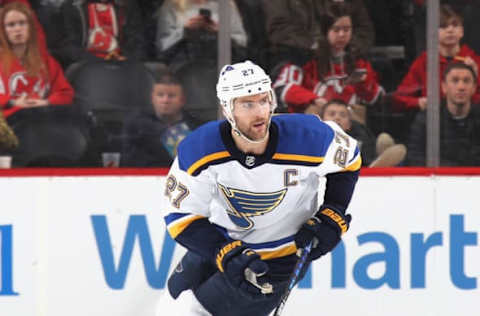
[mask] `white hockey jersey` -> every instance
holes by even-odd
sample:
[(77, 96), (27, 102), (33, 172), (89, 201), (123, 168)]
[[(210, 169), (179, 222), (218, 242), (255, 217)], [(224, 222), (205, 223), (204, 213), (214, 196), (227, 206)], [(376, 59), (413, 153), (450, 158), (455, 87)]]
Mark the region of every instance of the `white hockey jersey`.
[[(317, 116), (298, 114), (287, 114), (272, 117), (269, 142), (265, 153), (261, 155), (246, 154), (239, 151), (234, 144), (230, 130), (230, 125), (225, 121), (210, 122), (196, 130), (184, 139), (178, 148), (178, 154), (168, 174), (165, 193), (167, 198), (165, 216), (168, 231), (173, 238), (188, 233), (188, 227), (197, 220), (205, 218), (223, 233), (227, 239), (241, 240), (261, 255), (262, 259), (267, 260), (287, 256), (296, 253), (294, 236), (301, 226), (305, 222), (318, 210), (317, 201), (319, 178), (332, 173), (358, 171), (361, 165), (360, 153), (356, 141), (345, 133), (334, 122), (323, 122)], [(199, 238), (198, 234), (191, 238)]]

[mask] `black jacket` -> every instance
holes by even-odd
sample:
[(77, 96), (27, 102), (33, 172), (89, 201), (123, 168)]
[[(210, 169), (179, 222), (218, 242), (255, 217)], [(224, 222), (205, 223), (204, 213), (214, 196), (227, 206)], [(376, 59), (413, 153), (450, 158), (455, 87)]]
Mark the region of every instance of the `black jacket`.
[[(321, 28), (319, 20), (325, 13), (326, 7), (328, 3), (337, 2), (330, 0), (305, 0), (301, 1), (295, 0), (263, 0), (264, 11), (266, 18), (266, 28), (268, 37), (270, 44), (274, 46), (279, 45), (294, 47), (301, 49), (310, 50), (315, 41), (315, 37), (313, 31), (317, 28)], [(374, 28), (366, 8), (362, 0), (348, 0), (344, 1), (351, 4), (354, 28), (352, 42), (357, 47), (362, 48), (362, 54), (366, 54), (368, 50), (374, 42)]]
[[(472, 105), (471, 111), (466, 118), (460, 119), (454, 119), (446, 106), (442, 104), (440, 116), (440, 166), (480, 166), (480, 105)], [(424, 166), (426, 162), (426, 112), (422, 111), (417, 114), (411, 127), (408, 143), (408, 164), (412, 166)]]
[[(162, 136), (166, 130), (170, 127), (167, 123), (159, 118), (153, 112), (141, 112), (134, 116), (127, 122), (124, 134), (124, 144), (122, 152), (122, 166), (131, 167), (169, 167), (173, 161), (174, 156), (169, 153), (162, 140)], [(199, 126), (200, 122), (196, 120), (186, 113), (184, 113), (183, 120), (176, 124), (183, 122), (192, 130)]]
[(356, 139), (359, 143), (359, 147), (361, 152), (362, 164), (364, 166), (368, 166), (375, 159), (376, 153), (376, 139), (374, 134), (364, 125), (356, 121), (352, 120), (352, 126), (350, 130), (345, 132), (349, 135)]

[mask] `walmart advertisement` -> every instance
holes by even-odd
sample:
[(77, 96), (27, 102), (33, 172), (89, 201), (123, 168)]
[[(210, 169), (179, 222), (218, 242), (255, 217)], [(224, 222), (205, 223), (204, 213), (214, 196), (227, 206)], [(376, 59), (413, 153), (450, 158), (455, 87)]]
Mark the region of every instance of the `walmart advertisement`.
[[(161, 210), (164, 176), (99, 176), (95, 177), (58, 177), (0, 178), (1, 205), (0, 210), (0, 316), (88, 316), (173, 315), (173, 311), (157, 310), (157, 302), (164, 291), (168, 275), (184, 251), (167, 236)], [(426, 316), (475, 315), (478, 308), (480, 268), (480, 247), (477, 239), (480, 232), (479, 177), (455, 176), (435, 176), (423, 177), (402, 176), (398, 177), (361, 177), (350, 208), (353, 218), (351, 228), (340, 245), (329, 255), (316, 261), (305, 278), (293, 292), (282, 315), (391, 316), (418, 315)]]

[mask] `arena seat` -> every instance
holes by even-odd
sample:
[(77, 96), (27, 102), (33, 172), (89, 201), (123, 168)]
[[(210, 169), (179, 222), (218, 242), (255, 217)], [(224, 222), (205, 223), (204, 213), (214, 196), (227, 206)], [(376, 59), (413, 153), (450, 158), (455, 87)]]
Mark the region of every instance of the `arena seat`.
[(68, 106), (53, 106), (41, 108), (24, 109), (9, 117), (9, 122), (16, 134), (19, 140), (19, 146), (12, 154), (13, 158), (12, 163), (12, 167), (72, 167), (82, 165), (82, 159), (86, 152), (88, 145), (88, 138), (82, 129), (80, 124), (72, 114), (72, 108)]
[(66, 71), (66, 77), (75, 89), (75, 102), (76, 106), (80, 106), (82, 110), (86, 112), (99, 109), (122, 109), (126, 110), (138, 107), (148, 106), (150, 101), (150, 90), (153, 82), (153, 78), (142, 63), (130, 62), (99, 61), (97, 62), (81, 62), (70, 65)]
[(122, 147), (122, 133), (124, 124), (128, 118), (140, 109), (151, 106), (151, 87), (153, 83), (152, 75), (142, 63), (132, 62), (98, 61), (100, 62), (88, 62), (72, 64), (66, 71), (66, 76), (74, 88), (75, 92), (74, 107), (80, 117), (86, 117), (86, 126), (90, 140), (86, 163), (91, 166), (99, 166), (101, 152), (110, 151), (119, 151)]
[(185, 64), (176, 72), (176, 74), (181, 82), (185, 92), (186, 98), (186, 103), (185, 110), (198, 120), (204, 122), (217, 119), (218, 113), (218, 100), (216, 96), (217, 66), (215, 61), (206, 61), (196, 61)]

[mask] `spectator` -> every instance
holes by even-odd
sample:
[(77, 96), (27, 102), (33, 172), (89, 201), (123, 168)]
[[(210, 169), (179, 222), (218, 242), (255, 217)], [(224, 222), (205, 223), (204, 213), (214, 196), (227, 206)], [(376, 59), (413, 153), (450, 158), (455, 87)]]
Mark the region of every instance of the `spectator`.
[(67, 66), (75, 61), (88, 60), (97, 60), (101, 59), (122, 61), (127, 59), (142, 60), (144, 56), (144, 32), (139, 8), (135, 0), (116, 1), (112, 0), (66, 0), (61, 9), (63, 15), (66, 36), (64, 45), (59, 53)]
[(165, 68), (156, 70), (153, 74), (154, 78), (154, 83), (152, 88), (151, 99), (152, 106), (146, 111), (140, 113), (127, 122), (126, 133), (126, 142), (124, 148), (122, 165), (140, 167), (169, 166), (176, 155), (176, 149), (181, 140), (200, 124), (184, 111), (185, 99), (183, 89), (178, 79), (169, 71)]
[(378, 84), (376, 75), (369, 62), (358, 55), (355, 43), (351, 42), (353, 31), (351, 8), (348, 3), (334, 3), (327, 7), (321, 23), (325, 39), (318, 47), (316, 57), (308, 62), (301, 68), (293, 64), (285, 64), (273, 85), (279, 97), (280, 104), (290, 112), (320, 113), (324, 104), (332, 99), (341, 99), (349, 105), (362, 103), (371, 104), (375, 103), (384, 89)]
[[(47, 49), (47, 43), (46, 36), (44, 30), (37, 17), (34, 13), (33, 16), (35, 23), (35, 29), (37, 33), (37, 38), (41, 49), (45, 51), (46, 53)], [(30, 8), (32, 10), (31, 5), (29, 0), (0, 0), (0, 7), (2, 7), (10, 3), (16, 2), (20, 2), (24, 4)]]
[[(480, 57), (466, 45), (460, 43), (464, 33), (463, 20), (461, 16), (457, 13), (448, 5), (442, 5), (440, 11), (440, 25), (438, 33), (439, 39), (439, 45), (440, 73), (444, 72), (448, 64), (453, 61), (462, 61), (473, 68), (477, 74), (480, 63)], [(424, 110), (427, 105), (427, 84), (426, 80), (427, 76), (427, 55), (425, 50), (413, 63), (395, 92), (393, 100), (395, 111), (416, 110)], [(472, 96), (475, 103), (480, 102), (480, 89)], [(480, 85), (479, 81), (476, 85)], [(442, 92), (442, 99), (444, 95)]]
[[(443, 75), (441, 87), (445, 97), (444, 101), (447, 106), (440, 106), (440, 166), (476, 166), (480, 165), (480, 105), (471, 103), (475, 92), (477, 84), (477, 74), (472, 67), (463, 63), (456, 62), (447, 65)], [(408, 145), (409, 150), (408, 159), (409, 164), (413, 166), (425, 166), (426, 130), (426, 112), (420, 111), (416, 116), (411, 128)]]
[[(158, 25), (156, 38), (157, 54), (158, 58), (164, 62), (171, 65), (172, 69), (179, 69), (182, 65), (194, 60), (216, 60), (217, 48), (217, 37), (219, 25), (219, 5), (218, 0), (165, 0), (158, 13)], [(234, 60), (244, 59), (244, 51), (246, 50), (247, 38), (240, 14), (236, 5), (232, 0), (228, 0), (231, 11), (230, 21), (231, 25), (232, 51), (232, 56)]]
[(322, 121), (334, 121), (349, 135), (358, 141), (358, 145), (361, 151), (362, 165), (372, 167), (391, 167), (396, 166), (403, 161), (406, 155), (406, 147), (402, 144), (396, 144), (391, 136), (386, 133), (382, 133), (376, 138), (374, 134), (364, 125), (352, 119), (351, 112), (347, 104), (343, 100), (335, 99), (328, 102), (324, 107), (321, 114)]
[(301, 67), (314, 54), (320, 43), (325, 41), (325, 34), (327, 33), (322, 22), (323, 17), (327, 12), (327, 7), (333, 3), (345, 3), (352, 7), (351, 14), (352, 24), (356, 31), (352, 39), (353, 46), (357, 48), (359, 54), (365, 55), (373, 44), (374, 40), (374, 29), (366, 8), (362, 0), (305, 0), (301, 1), (295, 0), (263, 0), (263, 4), (266, 17), (266, 26), (268, 39), (270, 43), (272, 60), (271, 67), (285, 61), (291, 62)]
[(72, 102), (74, 91), (63, 75), (62, 69), (54, 59), (40, 48), (35, 30), (35, 22), (32, 11), (24, 3), (15, 2), (6, 5), (0, 12), (0, 58), (1, 62), (0, 69), (0, 104), (3, 114), (7, 118), (14, 113), (22, 109), (54, 105), (66, 105)]
[[(417, 56), (426, 49), (426, 31), (427, 9), (426, 0), (406, 0), (409, 4), (412, 15), (413, 33), (414, 41), (409, 49), (412, 49), (416, 56)], [(470, 33), (474, 34), (477, 28), (478, 20), (471, 20), (475, 18), (475, 11), (479, 10), (478, 0), (442, 0), (441, 3), (445, 5), (449, 5), (455, 12), (463, 12), (463, 25), (465, 29), (465, 36), (463, 39), (464, 43), (471, 47), (476, 48), (472, 45), (475, 38), (466, 35)], [(478, 52), (475, 48), (474, 50)]]

